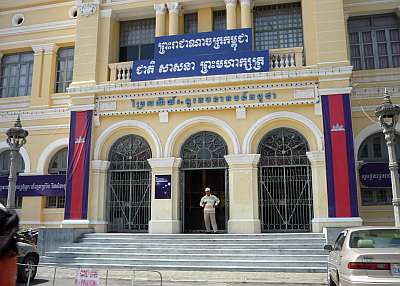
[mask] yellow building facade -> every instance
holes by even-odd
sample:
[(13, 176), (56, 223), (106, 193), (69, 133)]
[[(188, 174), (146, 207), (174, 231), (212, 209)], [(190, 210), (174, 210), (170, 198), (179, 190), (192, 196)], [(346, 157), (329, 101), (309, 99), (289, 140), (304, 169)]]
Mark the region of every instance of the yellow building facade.
[[(99, 231), (167, 233), (198, 232), (204, 228), (199, 203), (205, 187), (209, 186), (221, 200), (221, 207), (217, 209), (218, 227), (228, 233), (286, 232), (321, 231), (325, 227), (338, 227), (358, 225), (390, 225), (394, 223), (390, 187), (368, 187), (361, 183), (361, 165), (370, 162), (387, 162), (381, 131), (374, 114), (375, 107), (382, 102), (383, 89), (387, 87), (395, 104), (400, 94), (400, 2), (363, 0), (328, 0), (272, 1), (232, 0), (204, 2), (185, 0), (174, 2), (117, 0), (57, 1), (22, 0), (17, 2), (0, 0), (0, 131), (0, 156), (3, 177), (7, 175), (7, 146), (5, 133), (20, 113), (23, 126), (30, 134), (21, 152), (19, 176), (66, 174), (71, 112), (93, 111), (88, 179), (87, 215), (75, 220), (65, 217), (63, 196), (24, 196), (18, 200), (21, 225), (39, 227), (92, 227)], [(154, 37), (238, 29), (252, 28), (254, 50), (269, 50), (270, 72), (217, 75), (136, 81), (130, 81), (134, 60), (151, 58), (154, 48)], [(350, 95), (353, 145), (347, 152), (349, 175), (354, 169), (355, 196), (342, 200), (340, 186), (330, 184), (322, 99), (334, 95)], [(157, 198), (157, 181), (167, 177), (171, 193), (165, 198)], [(330, 209), (334, 206), (352, 204), (350, 212), (340, 214)], [(329, 162), (337, 172), (338, 157)]]

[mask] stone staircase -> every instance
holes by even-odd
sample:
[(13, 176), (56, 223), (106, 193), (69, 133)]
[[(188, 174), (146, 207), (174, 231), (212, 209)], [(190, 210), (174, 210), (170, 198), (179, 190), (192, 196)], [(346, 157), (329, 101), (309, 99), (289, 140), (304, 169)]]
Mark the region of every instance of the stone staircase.
[(162, 234), (131, 234), (93, 233), (84, 235), (80, 242), (61, 247), (56, 251), (47, 252), (41, 259), (41, 265), (55, 265), (73, 267), (122, 268), (169, 270), (202, 271), (279, 272), (326, 272), (327, 262), (327, 256), (323, 249), (326, 239), (324, 234), (316, 233), (242, 234), (179, 234), (174, 235)]

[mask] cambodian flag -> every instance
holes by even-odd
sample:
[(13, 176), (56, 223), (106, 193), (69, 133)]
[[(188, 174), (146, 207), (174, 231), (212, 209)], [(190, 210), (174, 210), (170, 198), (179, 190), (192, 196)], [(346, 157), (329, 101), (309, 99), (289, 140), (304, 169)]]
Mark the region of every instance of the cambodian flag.
[(93, 110), (87, 111), (71, 111), (69, 144), (68, 165), (67, 176), (65, 209), (64, 220), (83, 220), (87, 219), (88, 199), (89, 174), (90, 162), (90, 154), (91, 134)]

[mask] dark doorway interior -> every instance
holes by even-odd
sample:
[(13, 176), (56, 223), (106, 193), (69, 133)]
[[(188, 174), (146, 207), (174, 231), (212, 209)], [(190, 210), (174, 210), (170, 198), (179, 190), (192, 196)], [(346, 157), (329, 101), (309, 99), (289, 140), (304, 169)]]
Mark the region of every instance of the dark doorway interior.
[(226, 199), (225, 194), (225, 180), (226, 169), (203, 169), (199, 170), (184, 170), (184, 233), (190, 233), (203, 232), (205, 229), (203, 217), (203, 211), (199, 204), (201, 199), (205, 195), (204, 191), (205, 187), (210, 187), (213, 194), (217, 196), (220, 200), (220, 204), (216, 209), (216, 221), (217, 219), (218, 230), (224, 232), (226, 228), (226, 214), (225, 203)]

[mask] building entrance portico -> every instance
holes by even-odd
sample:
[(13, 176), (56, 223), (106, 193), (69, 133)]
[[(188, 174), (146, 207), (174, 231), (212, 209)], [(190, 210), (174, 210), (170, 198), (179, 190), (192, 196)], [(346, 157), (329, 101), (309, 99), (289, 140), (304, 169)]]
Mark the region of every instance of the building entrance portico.
[(226, 231), (226, 221), (228, 217), (228, 202), (227, 198), (228, 182), (228, 175), (227, 164), (224, 158), (228, 151), (227, 146), (223, 138), (214, 132), (202, 131), (191, 136), (186, 140), (181, 149), (181, 155), (182, 161), (180, 178), (181, 182), (180, 185), (182, 196), (181, 210), (182, 212), (182, 231), (192, 233), (204, 231), (203, 211), (199, 204), (200, 200), (204, 194), (205, 187), (210, 187), (212, 193), (218, 197), (221, 201), (219, 205), (216, 209), (216, 218), (219, 231)]

